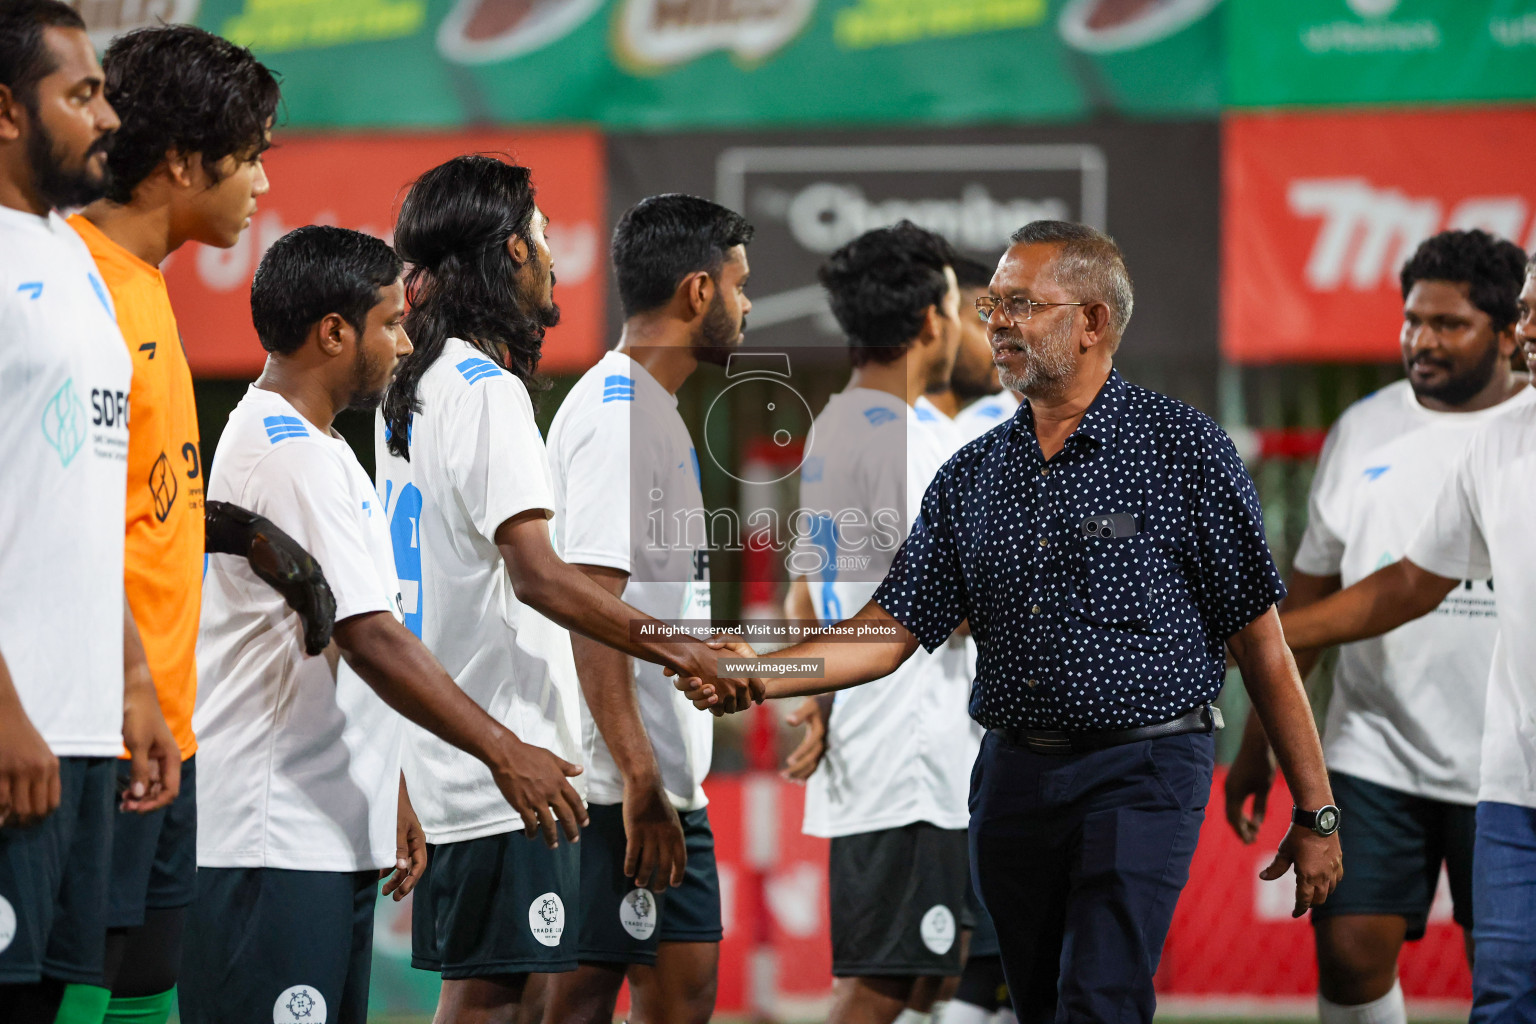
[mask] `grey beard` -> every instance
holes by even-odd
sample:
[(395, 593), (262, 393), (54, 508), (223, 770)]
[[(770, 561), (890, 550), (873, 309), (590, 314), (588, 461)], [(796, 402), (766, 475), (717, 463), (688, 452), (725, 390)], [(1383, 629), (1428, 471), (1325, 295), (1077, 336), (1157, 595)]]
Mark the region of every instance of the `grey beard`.
[(1019, 373), (1013, 373), (999, 365), (999, 380), (1005, 388), (1032, 398), (1044, 398), (1053, 396), (1061, 392), (1073, 375), (1075, 366), (1069, 331), (1050, 336), (1037, 348), (1023, 347), (1021, 351), (1025, 357), (1025, 369)]

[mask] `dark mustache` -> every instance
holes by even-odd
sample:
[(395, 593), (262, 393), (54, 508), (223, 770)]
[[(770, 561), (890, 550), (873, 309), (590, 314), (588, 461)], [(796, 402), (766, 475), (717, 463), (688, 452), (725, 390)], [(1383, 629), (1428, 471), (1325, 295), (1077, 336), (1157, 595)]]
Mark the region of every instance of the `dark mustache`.
[(97, 154), (108, 155), (114, 146), (117, 132), (113, 130), (104, 133), (89, 146), (86, 152), (87, 159)]

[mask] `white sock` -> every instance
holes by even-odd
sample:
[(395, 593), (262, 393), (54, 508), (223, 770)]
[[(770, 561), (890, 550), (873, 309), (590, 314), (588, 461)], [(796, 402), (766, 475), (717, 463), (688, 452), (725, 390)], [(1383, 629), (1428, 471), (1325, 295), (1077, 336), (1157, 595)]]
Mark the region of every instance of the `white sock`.
[(946, 1013), (951, 1001), (947, 1000), (936, 1000), (932, 1005), (930, 1014), (931, 1020), (931, 1024), (943, 1024), (947, 1020)]
[(1407, 1020), (1403, 993), (1399, 982), (1394, 982), (1392, 989), (1383, 996), (1371, 1002), (1357, 1005), (1340, 1005), (1331, 1002), (1319, 995), (1319, 1024), (1406, 1024)]
[(897, 1017), (893, 1024), (931, 1024), (932, 1015), (929, 1013), (922, 1013), (911, 1008), (907, 1008)]
[(957, 999), (945, 1004), (943, 1024), (990, 1024), (993, 1014), (979, 1006)]

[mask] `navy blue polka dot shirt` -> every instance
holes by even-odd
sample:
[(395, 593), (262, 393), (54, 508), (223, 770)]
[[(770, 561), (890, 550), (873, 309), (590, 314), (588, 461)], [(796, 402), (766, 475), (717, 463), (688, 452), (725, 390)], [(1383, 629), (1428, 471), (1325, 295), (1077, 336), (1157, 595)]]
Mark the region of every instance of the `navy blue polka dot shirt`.
[[(980, 651), (970, 713), (982, 726), (1078, 730), (1122, 729), (1164, 722), (1215, 698), (1225, 677), (1224, 642), (1286, 595), (1265, 539), (1261, 510), (1252, 481), (1229, 438), (1212, 420), (1185, 404), (1128, 383), (1114, 371), (1060, 452), (1047, 462), (1038, 443), (1028, 401), (1009, 420), (962, 448), (939, 472), (925, 494), (918, 519), (873, 599), (933, 651), (967, 618)], [(1083, 521), (1115, 512), (1135, 517), (1136, 532), (1129, 536), (1087, 536)]]

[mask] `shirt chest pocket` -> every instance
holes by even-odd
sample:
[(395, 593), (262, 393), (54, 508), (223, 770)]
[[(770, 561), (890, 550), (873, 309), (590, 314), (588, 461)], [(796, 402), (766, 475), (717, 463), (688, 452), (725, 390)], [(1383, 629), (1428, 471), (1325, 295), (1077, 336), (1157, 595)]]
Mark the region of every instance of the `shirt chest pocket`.
[(1074, 607), (1081, 617), (1097, 625), (1127, 628), (1146, 628), (1153, 618), (1152, 585), (1155, 574), (1156, 555), (1151, 536), (1139, 534), (1122, 538), (1081, 538), (1082, 554), (1074, 583)]

